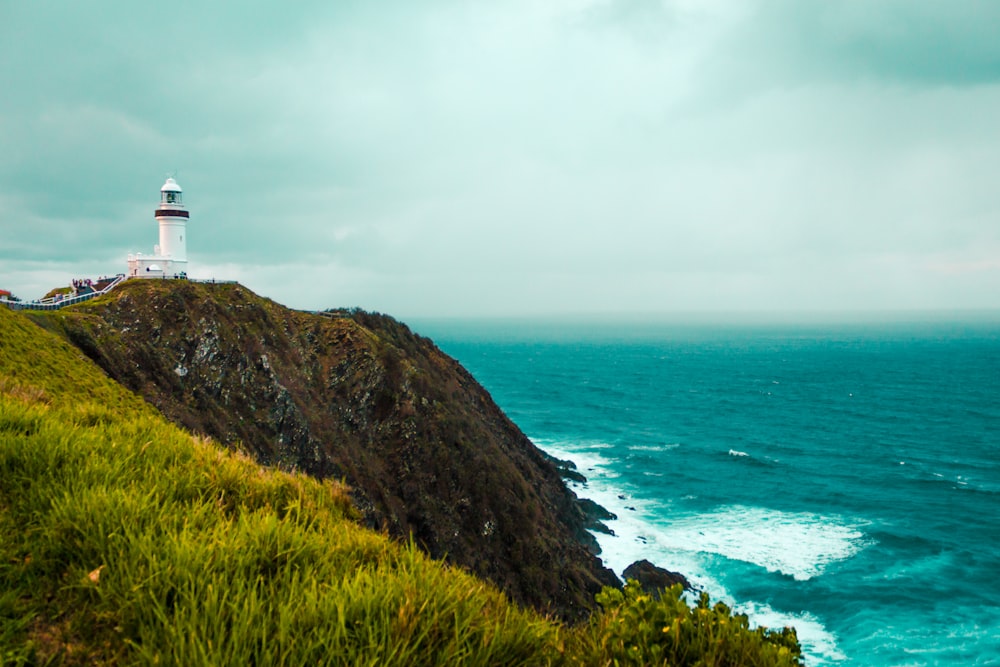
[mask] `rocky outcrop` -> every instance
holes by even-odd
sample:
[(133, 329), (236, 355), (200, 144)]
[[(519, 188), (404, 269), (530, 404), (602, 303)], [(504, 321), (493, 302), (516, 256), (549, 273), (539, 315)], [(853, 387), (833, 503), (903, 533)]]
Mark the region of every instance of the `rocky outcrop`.
[(683, 575), (659, 567), (646, 560), (641, 560), (633, 563), (624, 570), (623, 575), (626, 579), (633, 579), (639, 582), (643, 589), (659, 599), (660, 592), (680, 583), (685, 590), (692, 590), (690, 583)]
[(303, 470), (319, 477), (340, 477), (353, 487), (356, 503), (368, 525), (405, 540), (411, 535), (426, 551), (498, 583), (513, 599), (571, 620), (586, 615), (600, 586), (618, 581), (583, 544), (597, 519), (591, 506), (585, 511), (563, 482), (555, 465), (508, 419), (471, 375), (434, 345), (390, 317), (352, 310), (315, 314), (289, 310), (240, 286), (133, 280), (101, 299), (61, 311), (32, 315), (39, 324), (61, 332), (112, 377), (142, 395), (173, 422), (250, 453), (262, 463)]
[(586, 520), (585, 526), (590, 530), (600, 532), (609, 535), (614, 535), (614, 532), (603, 522), (609, 520), (616, 520), (617, 516), (593, 500), (584, 498), (579, 500), (578, 503), (584, 513)]

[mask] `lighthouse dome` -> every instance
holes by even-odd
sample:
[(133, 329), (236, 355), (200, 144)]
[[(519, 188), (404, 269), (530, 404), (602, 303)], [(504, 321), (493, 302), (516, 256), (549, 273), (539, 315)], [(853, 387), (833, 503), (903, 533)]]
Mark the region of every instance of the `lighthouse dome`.
[(161, 192), (180, 192), (183, 190), (172, 177), (167, 179), (165, 183), (161, 188)]

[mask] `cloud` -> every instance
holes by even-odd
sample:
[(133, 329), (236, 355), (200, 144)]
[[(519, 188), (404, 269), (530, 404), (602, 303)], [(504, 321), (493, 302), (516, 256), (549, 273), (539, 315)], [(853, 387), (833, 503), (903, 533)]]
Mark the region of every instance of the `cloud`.
[[(2, 281), (18, 287), (20, 261), (90, 267), (97, 257), (121, 271), (126, 251), (149, 251), (157, 237), (152, 212), (164, 174), (175, 171), (189, 205), (191, 271), (228, 271), (271, 295), (283, 295), (301, 307), (364, 305), (403, 315), (675, 308), (941, 307), (959, 300), (981, 307), (1000, 307), (995, 197), (1000, 49), (988, 31), (1000, 12), (987, 2), (851, 2), (823, 5), (776, 0), (752, 3), (630, 0), (510, 1), (485, 5), (452, 2), (297, 4), (176, 2), (169, 8), (103, 0), (65, 8), (52, 3), (7, 3), (0, 11), (0, 221), (5, 234)], [(940, 271), (945, 266), (983, 266), (977, 271)]]
[(882, 0), (876, 3), (859, 0), (815, 5), (787, 0), (770, 0), (754, 3), (744, 19), (733, 25), (727, 37), (727, 48), (717, 50), (714, 65), (757, 85), (796, 85), (815, 82), (870, 83), (918, 87), (980, 85), (1000, 82), (1000, 48), (990, 28), (1000, 19), (1000, 8), (995, 3), (979, 0), (957, 4), (935, 0), (912, 2), (905, 0)]

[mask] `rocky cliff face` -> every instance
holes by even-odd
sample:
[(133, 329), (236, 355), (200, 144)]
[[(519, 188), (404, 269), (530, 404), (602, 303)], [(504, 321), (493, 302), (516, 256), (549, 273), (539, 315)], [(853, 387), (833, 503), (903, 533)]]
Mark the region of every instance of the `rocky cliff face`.
[(588, 519), (552, 464), (497, 407), (488, 394), (458, 363), (390, 317), (360, 312), (313, 314), (293, 311), (259, 297), (240, 285), (207, 285), (170, 281), (130, 281), (104, 299), (58, 312), (34, 315), (36, 322), (60, 332), (118, 381), (144, 396), (171, 420), (252, 454), (263, 463), (301, 469), (315, 475), (344, 478), (354, 489), (356, 503), (368, 524), (405, 540), (410, 534), (425, 550), (498, 583), (513, 599), (571, 620), (585, 615), (601, 585), (618, 581), (582, 544)]

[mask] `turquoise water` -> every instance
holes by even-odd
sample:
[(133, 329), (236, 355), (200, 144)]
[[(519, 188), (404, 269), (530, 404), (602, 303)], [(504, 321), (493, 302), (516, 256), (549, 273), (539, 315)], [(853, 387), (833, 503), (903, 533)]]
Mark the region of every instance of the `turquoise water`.
[(685, 574), (697, 585), (734, 604), (761, 625), (796, 625), (810, 664), (869, 665), (1000, 665), (1000, 326), (995, 321), (792, 326), (493, 322), (426, 322), (414, 327), (467, 367), (530, 438), (549, 453), (574, 460), (589, 482), (574, 489), (615, 511), (614, 537), (599, 535), (606, 563), (618, 572), (640, 557)]

